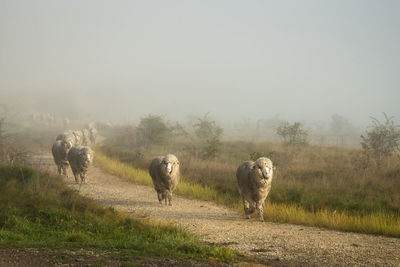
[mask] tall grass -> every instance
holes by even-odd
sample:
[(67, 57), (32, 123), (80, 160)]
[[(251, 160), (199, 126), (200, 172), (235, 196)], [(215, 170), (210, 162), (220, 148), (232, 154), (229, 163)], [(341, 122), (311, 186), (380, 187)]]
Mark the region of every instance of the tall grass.
[[(119, 172), (125, 172), (130, 169), (132, 173), (142, 169), (142, 173), (134, 178), (137, 183), (144, 179), (144, 184), (151, 185), (151, 180), (147, 173), (147, 167), (152, 157), (168, 153), (176, 154), (180, 158), (183, 181), (177, 188), (177, 193), (196, 198), (213, 201), (237, 209), (240, 205), (240, 198), (237, 190), (235, 172), (238, 165), (243, 161), (249, 159), (250, 152), (259, 151), (271, 157), (277, 168), (264, 216), (268, 221), (284, 222), (325, 227), (332, 229), (396, 236), (400, 237), (400, 167), (398, 161), (394, 158), (386, 163), (385, 169), (378, 169), (363, 162), (360, 150), (334, 147), (296, 146), (284, 146), (279, 144), (232, 141), (223, 143), (223, 149), (218, 158), (212, 161), (203, 160), (192, 156), (185, 148), (185, 144), (176, 145), (168, 147), (154, 147), (144, 152), (140, 152), (127, 148), (122, 145), (107, 143), (98, 149), (97, 157), (104, 159), (97, 164), (109, 171), (114, 168), (104, 166), (110, 158), (103, 154), (111, 156), (111, 162), (117, 162), (123, 165), (118, 165)], [(121, 173), (121, 177), (129, 177)]]
[(213, 259), (225, 261), (234, 261), (240, 258), (236, 253), (223, 247), (207, 245), (199, 241), (197, 237), (171, 225), (140, 221), (125, 216), (110, 208), (103, 208), (92, 201), (81, 196), (65, 186), (60, 178), (54, 177), (26, 168), (5, 166), (0, 164), (0, 247), (32, 247), (70, 249), (84, 248), (110, 251), (114, 256), (175, 258), (180, 259)]
[(140, 169), (146, 169), (151, 159), (155, 156), (171, 153), (176, 154), (181, 162), (181, 170), (184, 176), (194, 183), (209, 186), (216, 188), (219, 192), (233, 195), (237, 194), (237, 190), (235, 172), (240, 163), (250, 159), (250, 153), (257, 151), (269, 156), (277, 167), (274, 177), (272, 189), (268, 198), (272, 203), (291, 204), (296, 204), (311, 212), (320, 210), (341, 211), (356, 215), (367, 215), (371, 213), (382, 212), (398, 216), (400, 212), (400, 162), (397, 156), (388, 160), (385, 166), (379, 169), (374, 164), (364, 160), (360, 150), (347, 148), (310, 146), (289, 146), (273, 143), (256, 143), (236, 141), (224, 142), (220, 155), (214, 160), (204, 160), (195, 156), (185, 143), (171, 145), (167, 147), (156, 147), (140, 151), (139, 156), (137, 151), (120, 143), (107, 143), (99, 149), (104, 153)]

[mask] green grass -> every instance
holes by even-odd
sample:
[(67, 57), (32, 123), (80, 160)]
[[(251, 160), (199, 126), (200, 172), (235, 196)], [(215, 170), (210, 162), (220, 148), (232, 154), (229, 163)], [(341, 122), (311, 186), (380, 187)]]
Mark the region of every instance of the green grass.
[[(269, 221), (287, 223), (301, 224), (311, 226), (316, 226), (345, 231), (350, 231), (373, 234), (378, 234), (397, 237), (400, 237), (400, 218), (398, 215), (389, 213), (384, 210), (380, 212), (374, 211), (368, 214), (354, 214), (344, 211), (338, 211), (327, 209), (320, 209), (312, 211), (298, 204), (288, 203), (272, 203), (268, 200), (264, 212), (264, 218)], [(241, 210), (241, 202), (238, 192), (224, 188), (218, 187), (216, 183), (209, 185), (203, 185), (193, 182), (189, 177), (185, 176), (177, 188), (176, 193), (186, 197), (215, 202), (237, 210)], [(109, 157), (98, 150), (96, 150), (95, 164), (106, 171), (144, 185), (152, 185), (151, 178), (146, 170), (135, 168), (131, 164), (120, 162), (118, 159)], [(291, 194), (296, 195), (296, 191)]]
[(230, 262), (240, 259), (240, 256), (231, 250), (220, 246), (211, 246), (203, 243), (195, 236), (184, 231), (177, 227), (167, 224), (140, 221), (126, 216), (117, 212), (111, 208), (103, 208), (92, 201), (81, 196), (65, 186), (60, 178), (50, 176), (28, 168), (4, 166), (0, 164), (0, 247), (34, 247), (41, 248), (74, 249), (80, 248), (111, 251), (115, 257), (152, 257), (201, 260), (210, 259)]

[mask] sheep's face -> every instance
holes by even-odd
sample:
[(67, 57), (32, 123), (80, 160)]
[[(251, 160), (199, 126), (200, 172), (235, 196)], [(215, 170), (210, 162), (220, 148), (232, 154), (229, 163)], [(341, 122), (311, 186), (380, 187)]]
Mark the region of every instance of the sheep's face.
[(169, 154), (166, 156), (165, 156), (161, 163), (161, 168), (164, 174), (165, 174), (168, 176), (172, 176), (176, 174), (179, 170), (179, 162), (175, 155)]
[(64, 150), (69, 151), (72, 147), (72, 141), (68, 140), (64, 141), (63, 140), (62, 145)]
[(93, 159), (93, 155), (88, 150), (84, 149), (85, 150), (81, 150), (79, 155), (81, 164), (85, 167), (88, 167), (92, 161)]
[(273, 176), (273, 170), (274, 168), (271, 160), (265, 157), (260, 157), (262, 158), (257, 159), (254, 165), (255, 170), (259, 173), (259, 176), (266, 180), (271, 180)]

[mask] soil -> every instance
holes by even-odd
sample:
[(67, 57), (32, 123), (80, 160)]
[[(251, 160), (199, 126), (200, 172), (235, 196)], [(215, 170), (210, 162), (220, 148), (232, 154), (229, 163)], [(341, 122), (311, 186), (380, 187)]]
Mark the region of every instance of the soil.
[[(374, 235), (329, 230), (315, 227), (267, 222), (260, 222), (255, 218), (245, 219), (243, 214), (228, 209), (217, 205), (215, 203), (184, 198), (174, 195), (171, 206), (159, 205), (155, 190), (151, 187), (135, 184), (91, 166), (88, 172), (87, 184), (76, 185), (71, 173), (63, 179), (67, 185), (79, 191), (83, 195), (91, 198), (103, 205), (113, 207), (134, 217), (146, 218), (163, 222), (167, 221), (181, 226), (191, 232), (198, 234), (205, 242), (224, 245), (256, 259), (260, 263), (270, 266), (400, 266), (400, 239)], [(56, 168), (50, 156), (43, 156), (39, 159), (41, 165), (55, 171)]]

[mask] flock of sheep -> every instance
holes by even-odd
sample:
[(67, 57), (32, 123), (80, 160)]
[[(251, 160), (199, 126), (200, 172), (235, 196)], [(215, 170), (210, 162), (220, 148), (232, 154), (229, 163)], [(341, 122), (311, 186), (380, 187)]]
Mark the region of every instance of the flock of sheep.
[[(259, 157), (255, 162), (251, 161), (247, 161), (241, 164), (238, 168), (236, 174), (238, 184), (239, 192), (242, 198), (246, 218), (249, 219), (251, 214), (256, 210), (257, 210), (260, 221), (264, 221), (263, 212), (266, 198), (271, 188), (274, 167), (272, 162), (269, 158), (263, 157)], [(149, 168), (149, 172), (153, 182), (160, 205), (164, 201), (170, 205), (172, 200), (172, 194), (180, 180), (179, 166), (179, 162), (176, 156), (171, 154), (169, 154), (163, 157), (158, 157), (152, 160)]]
[(88, 129), (66, 131), (56, 137), (56, 141), (53, 143), (52, 152), (54, 161), (57, 166), (59, 175), (63, 174), (67, 177), (67, 169), (70, 165), (77, 184), (80, 177), (81, 183), (86, 183), (86, 174), (89, 166), (93, 159), (93, 151), (89, 146), (96, 143), (97, 131), (95, 127), (91, 127)]
[[(95, 143), (97, 132), (95, 128), (89, 128), (76, 131), (67, 131), (62, 134), (58, 135), (52, 149), (54, 160), (58, 168), (59, 175), (62, 173), (67, 176), (67, 169), (70, 165), (77, 184), (80, 176), (81, 183), (86, 183), (86, 174), (88, 167), (93, 159), (93, 152), (89, 146)], [(263, 221), (263, 213), (265, 200), (271, 188), (271, 184), (275, 167), (270, 159), (265, 157), (261, 157), (254, 161), (246, 161), (239, 166), (236, 173), (239, 191), (242, 198), (246, 218), (250, 219), (250, 214), (257, 210), (259, 220)], [(150, 164), (149, 171), (160, 205), (164, 200), (166, 205), (172, 205), (172, 194), (180, 180), (179, 161), (175, 155), (169, 154), (165, 156), (156, 157)]]

